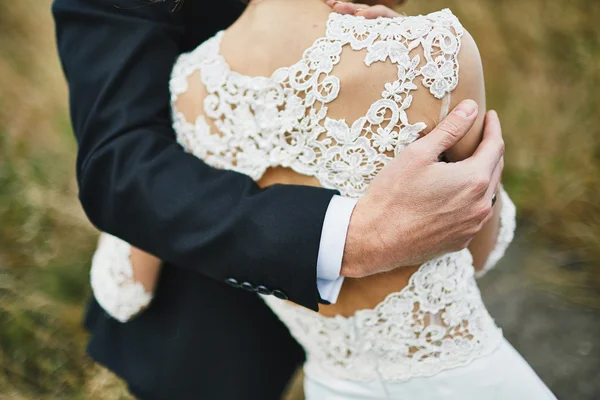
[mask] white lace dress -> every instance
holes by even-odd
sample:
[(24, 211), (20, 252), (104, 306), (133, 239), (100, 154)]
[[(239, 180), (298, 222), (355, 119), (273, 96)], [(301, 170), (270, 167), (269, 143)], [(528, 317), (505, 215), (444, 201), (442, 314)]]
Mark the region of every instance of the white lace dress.
[[(189, 79), (197, 71), (208, 94), (204, 101), (204, 113), (191, 123), (173, 106), (174, 126), (178, 141), (185, 149), (215, 167), (239, 171), (258, 181), (269, 167), (282, 166), (317, 179), (323, 187), (339, 190), (342, 195), (355, 198), (364, 195), (370, 182), (386, 163), (416, 139), (427, 126), (424, 122), (408, 120), (406, 111), (410, 108), (417, 81), (447, 108), (451, 93), (458, 84), (458, 56), (464, 29), (448, 9), (425, 16), (370, 19), (332, 13), (328, 19), (326, 34), (305, 51), (301, 60), (290, 67), (280, 68), (269, 77), (248, 77), (232, 71), (220, 53), (221, 32), (191, 52), (180, 56), (174, 67), (170, 84), (173, 105), (188, 89)], [(465, 250), (439, 257), (421, 266), (403, 289), (389, 295), (373, 309), (357, 311), (352, 317), (327, 317), (268, 295), (264, 300), (287, 326), (307, 353), (305, 391), (308, 399), (549, 399), (555, 398), (525, 362), (503, 338), (502, 333), (486, 310), (477, 287), (471, 254)], [(381, 98), (373, 103), (365, 115), (350, 123), (328, 117), (328, 105), (339, 96), (341, 82), (333, 73), (344, 47), (364, 51), (366, 66), (381, 62), (391, 62), (398, 68), (395, 78), (383, 86)], [(92, 268), (92, 285), (99, 303), (118, 319), (125, 321), (150, 302), (151, 296), (133, 281), (126, 243), (106, 234), (98, 249)], [(501, 227), (496, 246), (483, 269), (483, 273), (495, 265), (512, 239), (515, 225), (515, 207), (502, 189)]]

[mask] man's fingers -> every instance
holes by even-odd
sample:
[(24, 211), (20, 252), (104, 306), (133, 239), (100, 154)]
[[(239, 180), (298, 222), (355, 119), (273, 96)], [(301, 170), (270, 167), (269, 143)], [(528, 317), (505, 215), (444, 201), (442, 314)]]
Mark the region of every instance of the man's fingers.
[[(371, 6), (367, 4), (360, 4), (331, 0), (327, 0), (326, 3), (336, 12), (342, 14), (353, 14), (362, 16), (368, 19), (373, 19), (379, 17), (395, 17), (399, 15), (397, 12), (383, 5), (379, 5)], [(395, 3), (394, 1), (390, 1), (390, 4)]]
[(489, 186), (484, 197), (487, 201), (488, 199), (491, 203), (491, 200), (494, 194), (497, 194), (501, 183), (501, 178), (504, 166), (504, 159), (505, 158), (501, 157), (494, 170), (491, 177)]
[(368, 19), (374, 19), (378, 17), (386, 17), (390, 18), (399, 16), (399, 13), (383, 5), (376, 5), (371, 7), (360, 9), (354, 13), (355, 15), (364, 17)]
[(468, 160), (469, 162), (477, 164), (477, 170), (484, 170), (491, 175), (504, 153), (504, 142), (502, 138), (502, 132), (500, 122), (497, 114), (494, 110), (487, 112), (484, 123), (483, 139), (474, 153)]
[[(487, 204), (489, 204), (493, 207), (494, 204), (493, 199), (494, 195), (498, 196), (500, 195), (499, 191), (501, 183), (501, 179), (504, 166), (504, 157), (501, 157), (494, 170), (491, 177), (489, 185), (482, 200)], [(493, 208), (492, 210), (485, 218), (482, 222), (482, 225), (486, 224), (492, 217), (494, 215)]]
[[(499, 190), (501, 183), (501, 178), (504, 165), (504, 158), (502, 157), (498, 163), (491, 177), (489, 185), (485, 194), (483, 198), (484, 203), (493, 206), (494, 205), (492, 200), (494, 195), (499, 195)], [(484, 224), (488, 222), (494, 214), (493, 212), (490, 212), (481, 223)]]
[(342, 14), (355, 14), (359, 10), (370, 7), (365, 4), (359, 4), (337, 1), (329, 0), (325, 2), (336, 12)]
[(483, 227), (494, 215), (494, 204), (493, 199), (494, 195), (499, 196), (500, 194), (501, 177), (504, 163), (502, 158), (502, 161), (498, 163), (498, 166), (494, 172), (493, 176), (487, 191), (483, 199), (484, 203), (491, 205), (490, 211), (481, 223)]
[(440, 154), (452, 147), (466, 135), (473, 125), (478, 115), (478, 106), (476, 102), (472, 100), (464, 100), (456, 106), (456, 108), (431, 132), (421, 139), (414, 142), (411, 146), (423, 148), (423, 150), (427, 149), (428, 153), (432, 159), (437, 160)]

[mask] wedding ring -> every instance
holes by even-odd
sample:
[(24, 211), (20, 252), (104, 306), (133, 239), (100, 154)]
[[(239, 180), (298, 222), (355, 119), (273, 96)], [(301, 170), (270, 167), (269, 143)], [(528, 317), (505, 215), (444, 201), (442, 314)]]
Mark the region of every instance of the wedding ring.
[(492, 208), (495, 204), (497, 199), (497, 196), (495, 192), (492, 197)]

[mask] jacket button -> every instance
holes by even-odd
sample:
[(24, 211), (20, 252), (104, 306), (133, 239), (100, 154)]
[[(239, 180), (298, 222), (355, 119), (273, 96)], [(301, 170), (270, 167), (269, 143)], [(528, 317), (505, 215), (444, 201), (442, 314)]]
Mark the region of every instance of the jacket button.
[(244, 282), (241, 284), (241, 288), (245, 290), (253, 292), (255, 289), (253, 284), (249, 282)]
[(229, 285), (234, 287), (239, 288), (240, 286), (237, 280), (233, 278), (229, 278), (224, 281)]
[(272, 291), (272, 294), (276, 297), (283, 300), (287, 300), (288, 298), (287, 294), (286, 294), (282, 291), (277, 289)]
[(265, 295), (269, 295), (273, 293), (266, 287), (262, 285), (260, 285), (256, 287), (256, 291), (260, 294)]

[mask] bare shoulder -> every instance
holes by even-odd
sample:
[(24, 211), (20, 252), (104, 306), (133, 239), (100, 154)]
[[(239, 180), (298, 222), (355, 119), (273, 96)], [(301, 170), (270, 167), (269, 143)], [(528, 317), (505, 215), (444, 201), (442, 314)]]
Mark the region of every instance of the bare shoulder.
[[(470, 96), (476, 96), (481, 95), (480, 91), (484, 89), (484, 80), (481, 56), (477, 45), (472, 35), (465, 29), (462, 39), (460, 51), (458, 55), (459, 75), (458, 74), (459, 82), (454, 92), (457, 98), (473, 98)], [(456, 101), (452, 103), (458, 103)]]
[(483, 134), (483, 129), (485, 114), (487, 107), (486, 102), (485, 83), (481, 57), (478, 47), (472, 35), (465, 29), (462, 39), (460, 51), (458, 57), (458, 62), (459, 70), (457, 87), (452, 93), (452, 100), (449, 108), (452, 109), (462, 101), (466, 99), (471, 99), (477, 102), (479, 110), (478, 118), (471, 129), (464, 138), (451, 149), (447, 153), (448, 158), (452, 161), (462, 160), (473, 154), (480, 142)]

